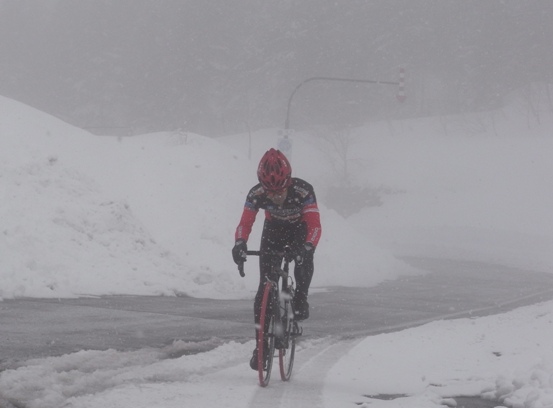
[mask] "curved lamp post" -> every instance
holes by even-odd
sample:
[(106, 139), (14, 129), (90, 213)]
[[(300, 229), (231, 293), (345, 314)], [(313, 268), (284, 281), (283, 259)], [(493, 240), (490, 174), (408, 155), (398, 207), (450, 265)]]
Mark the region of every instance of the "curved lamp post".
[[(400, 79), (398, 82), (388, 81), (384, 81), (361, 79), (335, 78), (337, 77), (315, 77), (309, 78), (303, 81), (297, 85), (291, 94), (288, 100), (287, 109), (286, 119), (285, 124), (285, 130), (289, 129), (290, 115), (291, 106), (293, 98), (299, 89), (305, 84), (309, 82), (316, 81), (333, 81), (344, 82), (367, 83), (375, 84), (392, 85), (398, 85), (399, 87), (397, 96), (396, 96), (399, 102), (403, 102), (405, 99), (404, 85), (405, 73), (403, 68), (400, 68)], [(287, 132), (285, 132), (284, 137), (286, 138), (288, 137)]]

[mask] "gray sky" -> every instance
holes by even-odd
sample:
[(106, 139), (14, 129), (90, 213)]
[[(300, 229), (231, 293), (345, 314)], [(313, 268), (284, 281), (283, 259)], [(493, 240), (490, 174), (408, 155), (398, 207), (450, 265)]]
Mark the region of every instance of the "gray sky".
[(284, 126), (287, 99), (296, 85), (310, 76), (323, 76), (395, 81), (400, 66), (407, 69), (407, 102), (399, 107), (393, 87), (339, 83), (313, 83), (303, 87), (294, 100), (291, 127), (302, 128), (321, 124), (352, 125), (382, 117), (421, 116), (486, 109), (498, 106), (509, 92), (533, 82), (552, 82), (553, 58), (550, 42), (553, 37), (553, 2), (546, 0), (462, 0), (342, 0), (291, 0), (275, 2), (212, 0), (208, 2), (201, 0), (51, 0), (38, 2), (30, 0), (0, 0), (0, 93), (61, 117), (67, 121), (82, 127), (131, 127), (142, 130), (165, 130), (181, 128), (208, 135), (231, 133), (253, 128)]

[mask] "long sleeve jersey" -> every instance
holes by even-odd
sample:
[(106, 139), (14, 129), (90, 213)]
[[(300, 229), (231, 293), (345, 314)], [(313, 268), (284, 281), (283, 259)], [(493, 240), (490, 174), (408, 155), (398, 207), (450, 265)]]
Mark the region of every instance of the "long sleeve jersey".
[(241, 239), (247, 242), (258, 212), (261, 208), (265, 210), (265, 217), (268, 221), (282, 223), (284, 227), (287, 224), (295, 224), (301, 222), (305, 222), (307, 229), (306, 243), (311, 243), (315, 248), (319, 241), (321, 234), (320, 216), (315, 194), (312, 185), (303, 180), (298, 178), (292, 178), (291, 183), (287, 190), (287, 196), (282, 205), (278, 207), (267, 195), (267, 193), (261, 184), (258, 184), (251, 189), (247, 196), (240, 222), (235, 233), (235, 240)]

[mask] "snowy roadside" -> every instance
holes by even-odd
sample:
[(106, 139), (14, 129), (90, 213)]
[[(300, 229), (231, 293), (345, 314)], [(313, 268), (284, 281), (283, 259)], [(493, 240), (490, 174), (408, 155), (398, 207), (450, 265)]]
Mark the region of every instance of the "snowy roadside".
[[(268, 389), (261, 389), (256, 382), (256, 374), (246, 365), (254, 344), (225, 343), (209, 352), (192, 355), (182, 355), (190, 345), (178, 342), (163, 350), (145, 349), (133, 352), (101, 351), (83, 351), (58, 357), (27, 361), (24, 366), (0, 373), (0, 394), (16, 406), (35, 408), (163, 407), (168, 408), (187, 406), (218, 407), (284, 407), (293, 402), (303, 407), (333, 407), (355, 404), (366, 408), (425, 407), (441, 407), (455, 396), (479, 395), (510, 407), (541, 408), (553, 405), (553, 350), (550, 346), (553, 338), (553, 301), (521, 308), (504, 314), (479, 318), (438, 321), (402, 331), (353, 340), (336, 342), (329, 338), (302, 342), (298, 352), (292, 382), (282, 384), (276, 372)], [(387, 402), (377, 398), (382, 394), (399, 396)], [(175, 354), (183, 356), (176, 358), (168, 358)]]
[(329, 408), (345, 401), (360, 402), (359, 395), (398, 395), (399, 399), (384, 401), (374, 398), (365, 398), (362, 406), (374, 408), (385, 407), (389, 408), (410, 406), (438, 407), (452, 396), (482, 396), (510, 407), (539, 408), (553, 406), (553, 350), (550, 345), (553, 338), (553, 302), (545, 302), (537, 305), (525, 307), (504, 314), (473, 319), (438, 321), (400, 332), (368, 337), (337, 363), (327, 375), (325, 393), (325, 406)]

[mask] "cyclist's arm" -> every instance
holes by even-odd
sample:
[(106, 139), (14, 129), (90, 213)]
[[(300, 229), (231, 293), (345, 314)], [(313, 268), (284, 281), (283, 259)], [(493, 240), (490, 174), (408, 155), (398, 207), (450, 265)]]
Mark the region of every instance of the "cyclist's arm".
[(315, 248), (319, 241), (322, 231), (320, 221), (320, 216), (318, 207), (316, 202), (313, 198), (313, 201), (305, 205), (302, 211), (303, 220), (306, 223), (307, 229), (306, 243), (311, 243)]
[(258, 212), (258, 210), (254, 208), (250, 207), (246, 205), (244, 208), (239, 224), (235, 232), (235, 241), (239, 240), (243, 240), (247, 242), (250, 234)]

